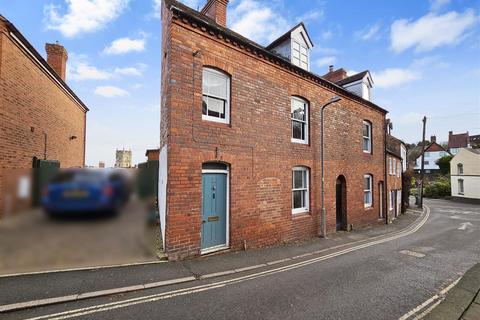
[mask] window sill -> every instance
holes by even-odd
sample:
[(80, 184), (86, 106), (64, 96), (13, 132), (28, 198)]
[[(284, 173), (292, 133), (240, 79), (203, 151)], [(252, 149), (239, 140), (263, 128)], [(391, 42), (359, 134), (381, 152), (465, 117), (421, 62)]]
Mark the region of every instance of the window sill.
[(209, 116), (205, 115), (202, 114), (202, 120), (204, 121), (208, 121), (221, 124), (229, 125), (229, 119), (223, 119)]
[(309, 145), (308, 141), (301, 140), (295, 139), (292, 138), (291, 141), (292, 143), (304, 145)]
[(370, 206), (364, 206), (364, 209), (367, 210), (373, 210), (374, 209), (373, 205), (368, 205)]
[(300, 219), (304, 218), (311, 217), (311, 215), (310, 211), (306, 211), (302, 212), (294, 213), (292, 211), (292, 220)]

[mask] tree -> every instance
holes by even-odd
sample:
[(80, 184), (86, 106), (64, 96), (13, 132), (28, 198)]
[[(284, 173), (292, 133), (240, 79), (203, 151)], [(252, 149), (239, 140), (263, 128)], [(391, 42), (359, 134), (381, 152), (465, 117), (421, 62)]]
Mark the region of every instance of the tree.
[(452, 156), (448, 155), (446, 156), (444, 156), (437, 160), (436, 163), (439, 167), (440, 168), (440, 172), (445, 175), (450, 173), (450, 162), (452, 158)]

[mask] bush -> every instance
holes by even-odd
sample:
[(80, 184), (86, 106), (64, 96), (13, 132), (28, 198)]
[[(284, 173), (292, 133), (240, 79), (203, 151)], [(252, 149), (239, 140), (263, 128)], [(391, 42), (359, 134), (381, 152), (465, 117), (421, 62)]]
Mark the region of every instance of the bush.
[(436, 163), (439, 167), (441, 173), (445, 175), (449, 174), (450, 172), (450, 162), (453, 157), (449, 155), (447, 156), (442, 157), (436, 161)]
[(450, 179), (445, 176), (441, 176), (436, 179), (436, 180), (429, 183), (424, 189), (424, 197), (431, 198), (441, 198), (452, 195), (451, 194), (451, 188)]

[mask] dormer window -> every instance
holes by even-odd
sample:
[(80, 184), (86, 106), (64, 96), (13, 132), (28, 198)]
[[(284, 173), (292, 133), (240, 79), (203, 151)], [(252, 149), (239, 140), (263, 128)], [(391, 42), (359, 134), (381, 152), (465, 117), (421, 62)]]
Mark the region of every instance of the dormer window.
[(300, 23), (289, 31), (266, 47), (266, 49), (284, 57), (289, 60), (292, 64), (308, 71), (310, 70), (309, 50), (314, 46), (307, 32), (304, 24)]
[(306, 70), (309, 70), (309, 53), (307, 47), (292, 39), (292, 63)]

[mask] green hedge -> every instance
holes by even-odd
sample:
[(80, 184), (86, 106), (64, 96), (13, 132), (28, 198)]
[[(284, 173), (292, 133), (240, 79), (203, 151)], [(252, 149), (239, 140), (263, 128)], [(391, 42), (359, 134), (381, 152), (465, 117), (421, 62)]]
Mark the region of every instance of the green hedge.
[(424, 196), (430, 198), (441, 198), (452, 195), (451, 194), (451, 185), (449, 177), (445, 176), (441, 176), (436, 179), (436, 180), (429, 183), (424, 189)]

